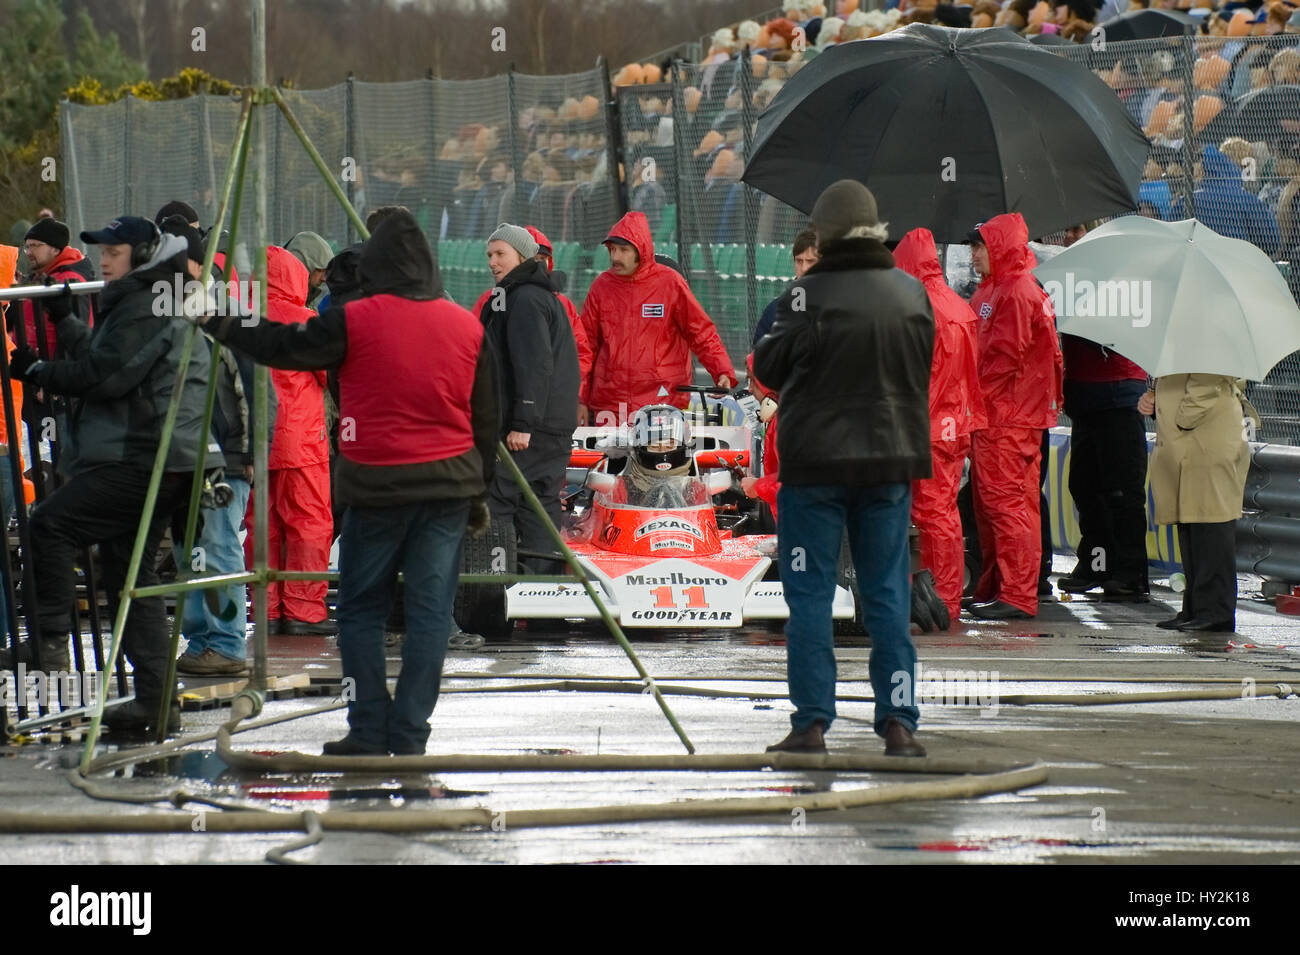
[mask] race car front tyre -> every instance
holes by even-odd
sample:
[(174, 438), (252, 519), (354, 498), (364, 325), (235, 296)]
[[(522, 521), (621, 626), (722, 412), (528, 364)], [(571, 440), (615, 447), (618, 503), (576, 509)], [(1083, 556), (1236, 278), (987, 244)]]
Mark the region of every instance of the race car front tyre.
[[(489, 640), (501, 640), (507, 638), (513, 630), (513, 621), (506, 619), (505, 585), (487, 584), (469, 584), (457, 586), (454, 611), (455, 620), (465, 632), (480, 634)], [(509, 574), (516, 573), (518, 559), (512, 524), (493, 524), (485, 535), (477, 540), (466, 537), (463, 546), (461, 564), (461, 573), (490, 573)]]

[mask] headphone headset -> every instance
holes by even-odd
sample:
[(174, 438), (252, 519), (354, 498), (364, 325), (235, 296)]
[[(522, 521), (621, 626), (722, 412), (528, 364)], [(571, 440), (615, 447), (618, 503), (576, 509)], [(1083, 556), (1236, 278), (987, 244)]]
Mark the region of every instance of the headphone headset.
[(152, 238), (141, 243), (132, 246), (130, 261), (130, 268), (133, 270), (146, 264), (157, 252), (162, 239), (162, 234), (157, 224), (150, 222), (153, 232)]

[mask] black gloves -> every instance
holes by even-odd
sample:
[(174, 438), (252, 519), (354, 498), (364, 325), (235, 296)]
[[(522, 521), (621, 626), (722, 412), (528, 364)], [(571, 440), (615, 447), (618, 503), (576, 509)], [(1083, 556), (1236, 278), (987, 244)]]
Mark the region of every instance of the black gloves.
[(478, 539), (486, 534), (490, 526), (490, 515), (485, 499), (476, 499), (471, 505), (467, 531), (471, 538)]
[(30, 346), (23, 346), (16, 349), (9, 358), (9, 370), (11, 378), (19, 380), (25, 380), (30, 368), (41, 360), (36, 352)]
[(73, 311), (73, 296), (66, 281), (63, 285), (63, 290), (60, 295), (48, 298), (45, 303), (46, 312), (50, 321), (57, 322), (72, 315)]

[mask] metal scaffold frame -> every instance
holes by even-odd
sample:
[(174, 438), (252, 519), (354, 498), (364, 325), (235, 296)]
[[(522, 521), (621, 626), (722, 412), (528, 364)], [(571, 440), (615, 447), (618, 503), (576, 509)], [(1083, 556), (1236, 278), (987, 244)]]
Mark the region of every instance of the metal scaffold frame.
[[(253, 665), (249, 687), (260, 699), (267, 686), (268, 583), (285, 580), (328, 580), (336, 574), (270, 570), (267, 520), (255, 521), (253, 570), (245, 573), (191, 574), (185, 561), (179, 561), (177, 581), (150, 586), (136, 586), (190, 364), (201, 330), (193, 324), (186, 334), (115, 619), (104, 672), (111, 673), (120, 656), (124, 628), (133, 599), (175, 593), (179, 599), (172, 627), (168, 670), (156, 723), (158, 743), (164, 738), (175, 687), (175, 668), (183, 620), (179, 604), (186, 593), (247, 583), (253, 586)], [(368, 230), (278, 89), (266, 84), (266, 0), (251, 0), (253, 82), (239, 93), (242, 103), (231, 160), (225, 174), (212, 235), (220, 236), (227, 221), (231, 224), (227, 248), (234, 251), (251, 155), (254, 209), (253, 258), (254, 319), (267, 314), (267, 124), (271, 116), (263, 108), (273, 106), (282, 114), (362, 240), (369, 237)], [(598, 609), (605, 624), (622, 648), (689, 754), (695, 749), (609, 610), (598, 589), (548, 518), (503, 444), (498, 441), (497, 456), (521, 488), (530, 507), (547, 523), (557, 548)], [(269, 376), (267, 366), (256, 366), (253, 402), (255, 514), (267, 514)], [(204, 481), (204, 463), (216, 395), (214, 374), (208, 384), (202, 428), (190, 497), (182, 554), (192, 554)], [(97, 693), (79, 765), (81, 775), (89, 774), (103, 715), (106, 692)], [(198, 284), (205, 288), (212, 273), (218, 242), (207, 248)], [(510, 574), (487, 577), (491, 582), (550, 580), (554, 577)], [(36, 607), (28, 605), (28, 638), (35, 636)], [(222, 345), (212, 342), (212, 358), (214, 366)], [(480, 582), (481, 575), (461, 575), (462, 582)]]
[[(225, 176), (213, 234), (220, 235), (230, 212), (229, 248), (234, 250), (250, 155), (252, 159), (253, 205), (253, 287), (256, 291), (255, 316), (266, 315), (266, 125), (270, 116), (260, 107), (277, 107), (361, 238), (368, 239), (370, 233), (278, 90), (266, 84), (266, 0), (249, 0), (252, 17), (252, 84), (239, 93), (242, 101), (233, 152)], [(175, 582), (146, 587), (135, 587), (178, 414), (185, 377), (201, 330), (191, 325), (186, 336), (149, 483), (113, 629), (105, 672), (111, 672), (121, 652), (122, 636), (132, 599), (165, 594), (183, 594), (250, 582), (253, 590), (253, 663), (250, 687), (259, 695), (266, 690), (266, 588), (270, 582), (285, 579), (329, 579), (330, 573), (306, 574), (270, 570), (266, 520), (256, 521), (253, 530), (253, 569), (249, 573), (187, 574), (183, 560)], [(687, 752), (695, 752), (692, 744), (599, 594), (598, 590), (553, 525), (504, 446), (498, 442), (498, 458), (519, 485), (528, 503), (549, 525), (554, 543), (601, 613), (601, 618), (627, 655)], [(266, 365), (257, 365), (253, 388), (253, 508), (265, 516), (268, 446), (266, 415), (270, 383)], [(212, 376), (208, 388), (186, 528), (182, 554), (192, 554), (203, 485), (204, 459), (216, 392), (216, 376)], [(168, 670), (156, 723), (159, 743), (164, 735), (175, 686), (175, 660), (181, 639), (181, 613), (174, 614)], [(79, 767), (84, 775), (90, 768), (104, 712), (105, 693), (97, 695)], [(205, 255), (198, 285), (207, 287), (218, 243), (210, 243)], [(212, 342), (213, 364), (220, 355), (221, 343)]]

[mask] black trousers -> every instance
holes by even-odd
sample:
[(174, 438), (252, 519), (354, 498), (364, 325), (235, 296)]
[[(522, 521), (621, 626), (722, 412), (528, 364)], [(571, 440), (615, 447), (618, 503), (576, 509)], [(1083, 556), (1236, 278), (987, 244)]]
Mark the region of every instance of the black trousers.
[(1235, 522), (1176, 524), (1186, 583), (1182, 611), (1186, 619), (1206, 620), (1234, 625), (1237, 596)]
[(1113, 409), (1072, 416), (1071, 463), (1068, 483), (1078, 514), (1081, 537), (1077, 550), (1078, 564), (1073, 575), (1101, 580), (1112, 579), (1146, 592), (1148, 586), (1146, 547), (1146, 492), (1147, 450), (1144, 420), (1136, 409)]
[[(549, 516), (551, 522), (558, 527), (561, 519), (560, 495), (562, 491), (572, 442), (570, 436), (533, 432), (527, 449), (511, 453), (512, 457)], [(544, 523), (524, 499), (523, 494), (512, 475), (502, 464), (498, 463), (489, 493), (488, 504), (493, 521), (512, 522), (516, 531), (519, 549), (541, 553), (553, 553), (557, 549)], [(563, 569), (559, 562), (525, 557), (520, 563), (531, 573), (558, 573)]]
[[(71, 629), (71, 608), (75, 595), (74, 563), (80, 549), (94, 543), (100, 544), (105, 582), (111, 613), (115, 617), (150, 479), (150, 472), (120, 465), (104, 465), (74, 477), (34, 507), (31, 517), (31, 533), (40, 631), (43, 638), (66, 638)], [(161, 697), (171, 646), (162, 596), (133, 599), (123, 633), (123, 648), (134, 669), (135, 696), (145, 703), (156, 703)], [(159, 583), (157, 570), (159, 541), (175, 513), (187, 506), (193, 474), (164, 474), (136, 582), (138, 587)]]

